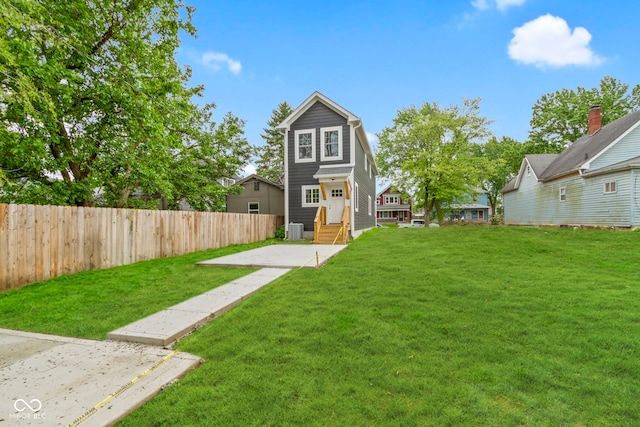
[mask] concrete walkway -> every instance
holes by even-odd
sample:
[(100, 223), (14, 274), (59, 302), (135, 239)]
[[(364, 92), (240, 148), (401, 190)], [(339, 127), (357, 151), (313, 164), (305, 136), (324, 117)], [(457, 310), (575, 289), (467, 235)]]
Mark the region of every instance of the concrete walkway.
[(266, 285), (292, 269), (300, 267), (311, 268), (322, 265), (346, 247), (342, 245), (304, 245), (282, 244), (262, 247), (198, 263), (199, 266), (229, 266), (262, 268), (260, 270), (140, 320), (111, 332), (107, 336), (108, 340), (132, 342), (166, 347), (226, 311)]
[(200, 364), (199, 357), (164, 348), (235, 305), (293, 268), (320, 266), (347, 246), (305, 245), (287, 245), (268, 246), (203, 262), (203, 266), (240, 266), (265, 267), (260, 270), (109, 333), (105, 342), (0, 329), (0, 426), (100, 426), (111, 425), (152, 397), (169, 384)]
[(290, 270), (279, 268), (265, 268), (214, 289), (116, 330), (106, 335), (108, 340), (132, 342), (165, 347), (171, 345), (177, 340), (228, 310), (258, 290)]

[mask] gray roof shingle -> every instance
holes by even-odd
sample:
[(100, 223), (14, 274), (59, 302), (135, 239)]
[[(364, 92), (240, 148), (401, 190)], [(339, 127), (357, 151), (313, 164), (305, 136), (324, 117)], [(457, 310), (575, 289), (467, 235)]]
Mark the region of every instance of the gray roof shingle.
[(538, 178), (542, 181), (548, 181), (554, 178), (574, 172), (578, 171), (580, 167), (587, 161), (599, 153), (628, 130), (632, 126), (640, 120), (640, 110), (627, 115), (608, 124), (591, 136), (585, 135), (576, 141), (560, 154)]

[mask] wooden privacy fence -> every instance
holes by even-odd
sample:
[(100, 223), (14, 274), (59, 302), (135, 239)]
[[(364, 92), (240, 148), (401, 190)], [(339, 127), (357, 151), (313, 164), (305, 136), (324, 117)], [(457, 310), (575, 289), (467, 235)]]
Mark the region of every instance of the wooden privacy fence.
[(282, 219), (274, 215), (202, 212), (144, 210), (82, 207), (0, 204), (0, 291), (21, 287), (25, 284), (79, 271), (112, 267), (157, 258), (173, 256), (206, 249), (222, 247), (232, 244), (250, 243), (273, 237)]

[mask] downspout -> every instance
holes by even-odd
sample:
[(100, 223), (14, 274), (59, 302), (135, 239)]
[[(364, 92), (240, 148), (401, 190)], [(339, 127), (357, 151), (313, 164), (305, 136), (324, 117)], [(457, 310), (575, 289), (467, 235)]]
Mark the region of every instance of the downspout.
[(630, 206), (630, 227), (633, 227), (635, 224), (635, 215), (634, 215), (636, 207), (636, 169), (632, 168), (630, 172), (631, 172), (630, 180), (631, 182)]
[[(349, 178), (349, 184), (352, 189), (351, 200), (349, 209), (350, 211), (350, 236), (346, 236), (352, 238), (354, 237), (356, 217), (355, 207), (356, 203), (355, 196), (359, 197), (359, 190), (357, 195), (355, 191), (355, 186), (356, 176), (355, 178), (356, 162), (355, 156), (356, 150), (356, 128), (362, 125), (360, 120), (353, 120), (349, 121), (350, 131), (350, 163), (353, 168)], [(366, 153), (364, 153), (365, 157)]]

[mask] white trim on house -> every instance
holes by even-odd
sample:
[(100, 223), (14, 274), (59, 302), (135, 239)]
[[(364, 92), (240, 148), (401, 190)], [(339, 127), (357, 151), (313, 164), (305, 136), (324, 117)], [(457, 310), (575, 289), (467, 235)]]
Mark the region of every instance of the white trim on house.
[(354, 204), (354, 210), (355, 212), (359, 212), (359, 186), (357, 182), (355, 182), (354, 188), (354, 192), (353, 197), (354, 201), (353, 206)]
[[(315, 129), (305, 129), (303, 130), (295, 130), (294, 136), (295, 138), (295, 152), (294, 159), (295, 163), (316, 162), (316, 134)], [(300, 157), (300, 135), (310, 135), (311, 137), (310, 145), (311, 151), (311, 157)]]
[(606, 194), (612, 194), (617, 193), (617, 181), (609, 181), (603, 183), (603, 193)]
[[(248, 202), (248, 213), (251, 214), (259, 214), (260, 212), (259, 202)], [(256, 208), (255, 206), (252, 210), (252, 205), (256, 205)]]
[(302, 185), (301, 188), (302, 203), (301, 206), (304, 207), (316, 207), (320, 206), (321, 201), (320, 190), (320, 185)]
[(284, 198), (284, 209), (285, 219), (284, 223), (285, 227), (285, 233), (288, 238), (289, 210), (289, 189), (290, 191), (289, 182), (289, 165), (288, 158), (289, 160), (288, 151), (288, 139), (289, 131), (288, 129), (284, 131), (283, 141), (284, 147), (284, 191), (285, 189)]
[[(321, 161), (328, 161), (343, 160), (343, 147), (342, 126), (334, 126), (332, 127), (325, 127), (320, 129)], [(326, 137), (327, 137), (326, 133), (332, 133), (337, 131), (337, 151), (336, 155), (327, 155), (326, 151), (327, 141)]]
[(605, 153), (612, 147), (622, 140), (630, 133), (640, 125), (640, 121), (635, 123), (635, 124), (631, 126), (617, 138), (608, 145), (598, 153), (589, 159), (577, 168), (581, 171), (590, 169), (592, 162), (596, 160)]

